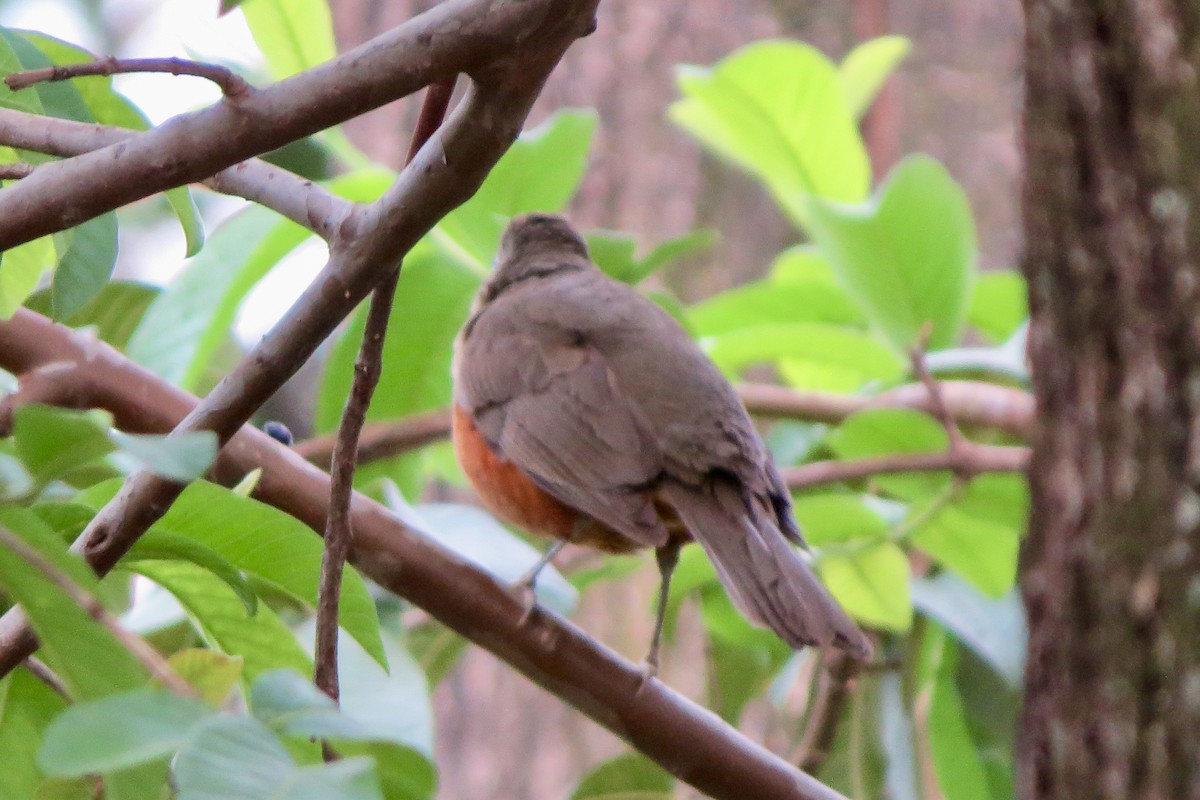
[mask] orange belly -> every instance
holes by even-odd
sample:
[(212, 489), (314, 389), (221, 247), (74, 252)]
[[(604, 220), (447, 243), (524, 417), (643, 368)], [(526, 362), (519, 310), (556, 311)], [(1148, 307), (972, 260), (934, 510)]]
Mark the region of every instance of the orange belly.
[(452, 414), (452, 438), (457, 460), (485, 507), (495, 515), (512, 524), (533, 533), (617, 553), (629, 552), (637, 547), (632, 541), (597, 520), (572, 508), (543, 490), (521, 469), (493, 451), (475, 426), (470, 414), (455, 403)]

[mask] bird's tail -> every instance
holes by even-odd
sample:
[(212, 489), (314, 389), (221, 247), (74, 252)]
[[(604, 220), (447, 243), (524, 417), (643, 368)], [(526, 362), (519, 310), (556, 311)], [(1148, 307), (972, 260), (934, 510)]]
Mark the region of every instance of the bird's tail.
[(764, 502), (751, 501), (761, 507), (747, 507), (737, 486), (716, 478), (699, 489), (671, 482), (659, 489), (664, 499), (672, 506), (694, 538), (703, 546), (736, 607), (751, 621), (769, 628), (792, 647), (834, 645), (860, 660), (870, 658), (872, 644), (824, 588), (806, 561), (789, 545)]

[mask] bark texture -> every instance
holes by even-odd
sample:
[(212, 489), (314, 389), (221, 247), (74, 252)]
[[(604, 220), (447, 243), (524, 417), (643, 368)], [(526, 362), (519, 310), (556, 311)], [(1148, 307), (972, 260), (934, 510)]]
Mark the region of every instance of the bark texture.
[(1041, 418), (1032, 468), (1033, 515), (1021, 583), (1031, 622), (1026, 704), (1019, 742), (1018, 796), (1026, 799), (1189, 800), (1200, 798), (1200, 402), (1200, 239), (1196, 210), (1200, 197), (1200, 6), (1192, 0), (1027, 0), (1025, 256), (1033, 316), (1029, 345)]

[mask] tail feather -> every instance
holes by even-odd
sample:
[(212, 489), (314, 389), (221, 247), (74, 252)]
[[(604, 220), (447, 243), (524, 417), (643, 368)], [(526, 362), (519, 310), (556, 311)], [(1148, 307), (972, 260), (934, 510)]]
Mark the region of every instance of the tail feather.
[(864, 661), (873, 651), (869, 641), (825, 589), (807, 563), (791, 547), (763, 502), (762, 508), (746, 508), (740, 491), (733, 484), (717, 479), (698, 489), (670, 482), (660, 490), (665, 500), (672, 506), (694, 538), (703, 546), (736, 607), (753, 622), (769, 628), (792, 647), (833, 645)]

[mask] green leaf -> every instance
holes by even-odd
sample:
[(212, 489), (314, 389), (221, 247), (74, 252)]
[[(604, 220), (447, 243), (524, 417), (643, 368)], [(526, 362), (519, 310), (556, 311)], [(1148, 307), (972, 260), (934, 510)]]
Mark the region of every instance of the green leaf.
[(228, 335), (242, 300), (254, 285), (280, 260), (310, 235), (301, 227), (264, 208), (255, 206), (234, 215), (217, 229), (199, 255), (189, 261), (184, 270), (152, 303), (129, 340), (128, 353), (131, 358), (161, 377), (186, 389), (196, 389), (206, 366)]
[(764, 325), (804, 322), (827, 323), (833, 325), (855, 325), (863, 320), (861, 313), (841, 288), (818, 282), (794, 282), (759, 281), (723, 292), (689, 309), (688, 316), (698, 336), (717, 336), (741, 329)]
[(908, 631), (912, 620), (912, 605), (909, 586), (910, 572), (908, 559), (898, 546), (889, 541), (854, 549), (852, 553), (844, 554), (831, 551), (821, 554), (817, 564), (822, 581), (844, 609), (859, 621), (872, 626), (900, 632)]
[[(731, 643), (724, 636), (713, 636), (710, 641), (708, 652), (708, 705), (729, 723), (736, 726), (747, 704), (765, 693), (782, 666), (792, 655), (791, 651), (777, 642), (749, 640), (738, 644)], [(704, 592), (706, 622), (712, 617), (708, 609), (711, 595), (715, 596), (716, 592)]]
[(61, 477), (111, 452), (115, 448), (105, 435), (113, 419), (107, 412), (95, 410), (81, 412), (34, 404), (20, 407), (14, 415), (13, 431), (17, 453), (26, 467), (39, 481), (44, 482)]
[[(0, 584), (13, 601), (20, 604), (41, 642), (41, 655), (79, 699), (90, 699), (143, 685), (147, 678), (145, 670), (116, 638), (54, 584), (38, 569), (6, 548), (0, 548)], [(0, 524), (33, 547), (84, 590), (94, 592), (98, 584), (92, 571), (80, 558), (68, 553), (64, 542), (30, 510), (0, 506)]]
[(912, 156), (897, 165), (871, 202), (854, 205), (845, 205), (814, 199), (810, 208), (809, 232), (868, 315), (899, 353), (917, 344), (923, 327), (930, 322), (933, 327), (929, 345), (934, 350), (956, 343), (964, 321), (976, 257), (975, 231), (968, 202), (961, 188), (938, 162), (926, 156)]
[(911, 50), (911, 42), (903, 36), (882, 36), (859, 44), (844, 58), (839, 70), (841, 82), (851, 113), (858, 118), (864, 116), (884, 82)]
[(329, 797), (341, 800), (382, 800), (373, 763), (369, 758), (351, 758), (320, 766), (298, 767), (283, 746), (261, 722), (246, 716), (216, 716), (200, 725), (192, 742), (180, 752), (175, 764), (175, 774), (179, 800), (324, 800)]
[(110, 212), (75, 225), (73, 237), (55, 272), (51, 293), (51, 306), (54, 320), (61, 322), (75, 314), (95, 298), (107, 283), (112, 274), (117, 254), (117, 217)]
[(656, 764), (641, 754), (627, 753), (604, 762), (596, 767), (583, 778), (571, 796), (571, 800), (669, 800), (672, 796), (674, 781), (673, 777)]
[(168, 662), (175, 672), (195, 690), (205, 704), (213, 709), (219, 709), (225, 704), (243, 673), (244, 659), (239, 656), (229, 656), (208, 648), (187, 648), (171, 655)]
[(936, 669), (928, 721), (930, 752), (938, 784), (947, 800), (986, 800), (991, 797), (985, 771), (977, 748), (968, 728), (961, 699), (955, 680), (955, 670), (958, 659), (953, 642), (946, 639)]
[[(14, 92), (4, 82), (0, 80), (0, 107), (8, 108), (32, 114), (42, 114), (44, 110), (39, 95), (33, 87)], [(6, 75), (26, 69), (14, 48), (12, 34), (4, 28), (0, 29), (0, 55), (0, 75)]]
[[(339, 682), (341, 690), (339, 710), (299, 674), (282, 672), (265, 676), (256, 683), (250, 700), (255, 714), (274, 728), (292, 736), (327, 738), (337, 741), (340, 745), (372, 742), (393, 745), (416, 753), (420, 759), (407, 758), (396, 750), (383, 748), (384, 756), (415, 764), (420, 760), (428, 761), (433, 755), (433, 713), (425, 675), (409, 653), (392, 639), (385, 639), (390, 671), (385, 670), (350, 638), (339, 636), (338, 647)], [(298, 632), (310, 650), (315, 640), (315, 621), (308, 621)], [(417, 769), (419, 773), (436, 774), (431, 762)], [(414, 786), (425, 785), (424, 779), (417, 779)]]
[[(167, 530), (189, 537), (214, 550), (239, 569), (262, 579), (315, 608), (323, 548), (321, 539), (302, 523), (277, 509), (210, 483), (198, 481), (190, 485), (144, 538), (152, 543), (157, 530)], [(386, 663), (374, 603), (360, 575), (348, 566), (343, 577), (339, 622), (381, 665)], [(112, 481), (88, 489), (77, 498), (78, 502), (98, 507), (115, 495), (120, 483)], [(294, 662), (276, 666), (295, 666)], [(251, 672), (248, 658), (247, 673)]]
[(586, 239), (591, 259), (608, 275), (631, 285), (636, 285), (671, 262), (687, 254), (710, 248), (718, 242), (720, 236), (714, 231), (706, 230), (696, 231), (661, 243), (641, 259), (636, 258), (637, 238), (621, 231), (595, 230), (587, 232)]
[(71, 706), (55, 719), (48, 729), (38, 756), (38, 765), (46, 774), (61, 777), (74, 777), (92, 773), (107, 773), (166, 757), (182, 747), (191, 737), (193, 728), (214, 713), (202, 703), (159, 688), (143, 688)]
[(793, 511), (807, 542), (818, 550), (824, 545), (851, 542), (859, 540), (876, 540), (884, 538), (887, 533), (887, 524), (878, 514), (866, 506), (860, 497), (848, 494), (821, 493), (805, 495), (795, 498)]
[(912, 545), (921, 549), (942, 565), (956, 572), (989, 597), (998, 598), (1011, 589), (1015, 582), (1019, 544), (1019, 530), (994, 520), (967, 513), (952, 502), (914, 530), (910, 537)]
[(785, 324), (766, 324), (737, 329), (701, 341), (709, 356), (727, 376), (734, 377), (744, 368), (753, 364), (787, 359), (822, 365), (839, 371), (859, 387), (869, 380), (891, 381), (903, 374), (903, 364), (888, 348), (866, 333), (843, 327), (818, 323), (798, 322)]
[(321, 0), (247, 0), (240, 5), (252, 35), (265, 57), (273, 78), (280, 80), (329, 60), (336, 55), (331, 16), (328, 3)]
[(968, 312), (968, 321), (977, 328), (992, 342), (1002, 342), (1011, 337), (1029, 316), (1026, 284), (1023, 276), (1014, 270), (986, 271), (976, 280)]
[[(96, 121), (83, 101), (80, 94), (72, 82), (41, 82), (24, 91), (35, 93), (40, 101), (41, 109), (46, 115), (82, 122), (91, 123)], [(21, 69), (36, 69), (52, 66), (50, 59), (38, 48), (19, 33), (0, 27), (0, 37), (4, 38), (19, 61)]]
[(447, 254), (456, 255), (458, 262), (479, 274), (491, 262), (508, 218), (533, 211), (559, 212), (574, 194), (583, 176), (597, 118), (595, 111), (574, 109), (560, 111), (532, 130), (524, 132), (493, 168), (476, 194), (461, 206), (448, 214), (436, 227), (432, 237)]
[(930, 578), (914, 579), (911, 586), (914, 605), (923, 613), (936, 619), (982, 659), (1014, 689), (1021, 687), (1027, 634), (1022, 605), (1014, 591), (999, 599), (988, 598), (970, 585), (952, 574), (944, 573)]
[(210, 431), (197, 431), (164, 435), (128, 434), (114, 430), (108, 434), (111, 441), (127, 453), (140, 461), (144, 467), (162, 477), (181, 482), (193, 480), (202, 476), (215, 461), (218, 448), (217, 435)]
[[(161, 290), (157, 287), (131, 281), (111, 281), (106, 283), (97, 295), (77, 312), (60, 321), (71, 328), (92, 327), (97, 337), (119, 349), (123, 349), (147, 308)], [(45, 316), (51, 316), (51, 290), (45, 289), (30, 295), (25, 303), (26, 307)]]
[(33, 798), (36, 789), (42, 782), (42, 773), (37, 768), (35, 758), (45, 730), (53, 718), (66, 707), (66, 701), (25, 668), (18, 668), (0, 681), (0, 762), (5, 766), (0, 772), (0, 798)]
[[(942, 452), (948, 447), (948, 438), (942, 426), (931, 417), (920, 412), (906, 409), (872, 409), (855, 414), (845, 420), (827, 439), (827, 443), (840, 459), (856, 459), (900, 453)], [(900, 499), (911, 500), (925, 498), (944, 491), (953, 479), (948, 471), (873, 476), (871, 481)]]
[(681, 67), (677, 77), (683, 97), (669, 108), (669, 117), (710, 149), (755, 175), (766, 184), (781, 204), (798, 222), (807, 225), (806, 194), (844, 202), (858, 202), (867, 196), (870, 177), (868, 158), (835, 66), (817, 50), (803, 43), (777, 40), (757, 42), (740, 49), (711, 68)]
[(241, 601), (249, 615), (256, 614), (258, 598), (253, 589), (237, 568), (219, 553), (190, 537), (160, 527), (151, 535), (141, 537), (133, 546), (123, 562), (136, 571), (138, 562), (147, 561), (183, 560), (204, 568), (231, 588)]
[(56, 250), (53, 236), (44, 236), (3, 252), (3, 259), (0, 263), (0, 319), (8, 319), (22, 304), (26, 298), (35, 290), (42, 275), (56, 264)]
[(311, 661), (290, 630), (267, 604), (260, 603), (255, 614), (249, 616), (240, 600), (226, 584), (206, 570), (186, 562), (143, 561), (136, 564), (136, 570), (164, 588), (177, 598), (207, 641), (223, 653), (243, 657), (243, 674), (248, 682), (271, 669), (289, 668), (304, 672), (311, 672)]

